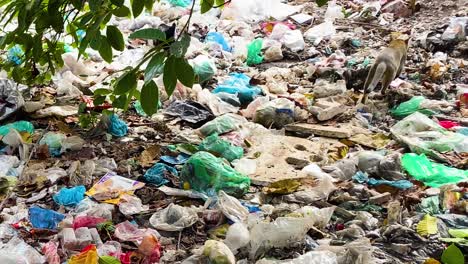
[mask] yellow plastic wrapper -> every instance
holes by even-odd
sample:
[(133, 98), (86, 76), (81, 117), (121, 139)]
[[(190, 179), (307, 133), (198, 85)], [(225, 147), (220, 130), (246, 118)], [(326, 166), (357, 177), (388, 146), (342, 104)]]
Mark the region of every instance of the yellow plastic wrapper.
[(98, 263), (98, 258), (99, 258), (96, 247), (95, 245), (91, 245), (87, 247), (86, 247), (80, 254), (72, 256), (68, 262), (68, 264), (94, 264)]
[(281, 180), (273, 183), (268, 186), (263, 188), (263, 192), (267, 193), (268, 194), (289, 194), (295, 192), (301, 185), (301, 184), (298, 180), (290, 179), (284, 179), (286, 180)]
[(90, 189), (86, 193), (86, 195), (90, 196), (99, 201), (112, 204), (118, 204), (124, 194), (133, 195), (134, 191), (143, 187), (145, 184), (141, 182), (136, 181), (117, 175), (113, 172), (110, 172), (105, 175)]

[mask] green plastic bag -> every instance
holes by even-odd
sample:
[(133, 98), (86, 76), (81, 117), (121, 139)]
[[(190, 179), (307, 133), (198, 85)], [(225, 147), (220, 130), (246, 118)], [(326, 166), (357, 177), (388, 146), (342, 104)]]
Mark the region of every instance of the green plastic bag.
[(243, 195), (248, 191), (250, 184), (250, 178), (235, 170), (222, 160), (207, 152), (201, 151), (191, 156), (182, 169), (180, 178), (184, 189), (192, 189), (206, 194), (210, 196), (215, 196), (218, 191), (222, 190), (231, 195), (239, 197)]
[(215, 63), (208, 57), (204, 55), (201, 55), (193, 59), (193, 67), (195, 75), (198, 77), (198, 81), (199, 83), (203, 83), (212, 79), (215, 74), (217, 70)]
[(426, 115), (430, 116), (435, 114), (436, 113), (428, 109), (421, 109), (420, 107), (421, 103), (425, 100), (425, 97), (421, 96), (416, 96), (414, 97), (408, 101), (402, 103), (397, 107), (391, 110), (391, 114), (396, 118), (403, 118), (412, 114), (416, 112), (420, 112)]
[(263, 40), (261, 39), (256, 39), (250, 43), (247, 47), (248, 50), (247, 59), (246, 61), (248, 66), (250, 66), (262, 63), (263, 61), (263, 57), (261, 53), (262, 46), (263, 44)]
[(34, 127), (31, 122), (25, 121), (19, 121), (12, 123), (1, 126), (0, 127), (0, 136), (6, 136), (10, 131), (10, 129), (14, 129), (18, 131), (19, 132), (26, 132), (30, 134), (33, 134), (34, 132)]
[(447, 184), (457, 183), (461, 181), (468, 180), (468, 171), (449, 167), (441, 164), (435, 163), (431, 161), (423, 154), (419, 155), (412, 153), (408, 153), (403, 155), (402, 160), (402, 165), (405, 170), (415, 179), (422, 182), (426, 185), (432, 187), (438, 187)]
[(199, 146), (199, 150), (209, 152), (213, 154), (224, 158), (229, 161), (233, 161), (234, 160), (239, 159), (243, 156), (244, 152), (242, 147), (234, 146), (229, 142), (220, 138), (217, 134), (213, 134), (205, 138)]

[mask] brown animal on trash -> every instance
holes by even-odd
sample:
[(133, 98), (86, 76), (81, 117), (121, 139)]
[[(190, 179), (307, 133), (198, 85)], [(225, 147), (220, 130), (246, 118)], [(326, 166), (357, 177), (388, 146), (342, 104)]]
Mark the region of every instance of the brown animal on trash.
[(392, 33), (392, 40), (388, 47), (383, 50), (377, 57), (368, 74), (364, 86), (364, 90), (362, 99), (362, 103), (366, 103), (368, 94), (374, 90), (380, 80), (382, 83), (381, 93), (384, 95), (388, 87), (393, 80), (401, 74), (406, 60), (409, 37), (400, 33)]

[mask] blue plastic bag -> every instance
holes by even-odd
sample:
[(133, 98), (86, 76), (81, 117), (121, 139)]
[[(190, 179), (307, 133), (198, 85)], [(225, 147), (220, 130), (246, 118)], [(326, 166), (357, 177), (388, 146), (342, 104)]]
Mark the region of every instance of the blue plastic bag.
[(116, 115), (114, 114), (113, 113), (110, 117), (110, 124), (108, 130), (108, 132), (114, 136), (118, 137), (122, 137), (126, 135), (128, 132), (128, 125)]
[(402, 190), (409, 189), (413, 187), (413, 183), (407, 180), (400, 180), (394, 181), (384, 180), (380, 180), (368, 177), (367, 173), (361, 172), (363, 171), (359, 171), (351, 178), (355, 181), (362, 184), (365, 183), (371, 186), (385, 185), (394, 187)]
[(53, 196), (53, 199), (57, 204), (65, 206), (75, 206), (81, 201), (84, 199), (84, 195), (86, 191), (86, 189), (84, 186), (80, 185), (72, 188), (62, 188), (58, 193)]
[(157, 163), (152, 167), (148, 170), (146, 172), (144, 176), (144, 179), (148, 182), (156, 185), (159, 186), (166, 184), (169, 182), (164, 176), (165, 172), (168, 172), (178, 177), (178, 173), (176, 169), (172, 167), (162, 163)]
[(186, 162), (190, 157), (191, 156), (183, 153), (181, 154), (180, 154), (176, 157), (166, 155), (160, 157), (160, 160), (166, 163), (173, 165), (180, 165), (186, 163)]
[(31, 223), (34, 228), (47, 229), (51, 229), (55, 230), (57, 227), (58, 223), (60, 223), (65, 217), (64, 215), (56, 212), (52, 210), (45, 209), (35, 206), (34, 206), (29, 209), (29, 219)]
[(24, 52), (20, 45), (16, 45), (14, 46), (8, 50), (7, 57), (7, 59), (11, 62), (16, 65), (20, 65), (23, 61)]
[(385, 185), (394, 187), (402, 190), (409, 189), (413, 187), (413, 183), (407, 180), (399, 180), (395, 181), (383, 180), (379, 180), (371, 178), (370, 178), (367, 183), (368, 185), (372, 186)]
[(232, 49), (231, 48), (222, 34), (218, 32), (209, 32), (206, 37), (205, 40), (205, 42), (214, 42), (220, 44), (223, 50), (226, 51), (231, 52)]
[(33, 124), (27, 121), (19, 121), (1, 126), (0, 127), (0, 136), (6, 136), (10, 131), (10, 129), (15, 129), (19, 132), (26, 132), (30, 134), (33, 134), (34, 132), (34, 128)]
[(257, 96), (261, 94), (262, 90), (258, 87), (252, 86), (249, 83), (251, 78), (246, 75), (242, 73), (231, 73), (230, 78), (226, 80), (222, 83), (217, 86), (217, 88), (213, 90), (214, 94), (223, 92), (231, 94), (237, 94), (239, 99), (242, 104), (246, 104), (252, 102)]

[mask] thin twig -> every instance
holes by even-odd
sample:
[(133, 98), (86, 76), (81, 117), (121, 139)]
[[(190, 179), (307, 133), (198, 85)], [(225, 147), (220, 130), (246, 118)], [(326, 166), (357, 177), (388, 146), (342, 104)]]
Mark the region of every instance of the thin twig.
[(189, 17), (187, 21), (181, 31), (181, 34), (178, 35), (177, 40), (179, 40), (185, 30), (187, 29), (188, 32), (188, 28), (194, 11), (195, 2), (197, 1), (193, 1), (192, 4), (190, 11)]
[(180, 248), (181, 235), (182, 231), (179, 232), (177, 247), (177, 250), (181, 249)]

